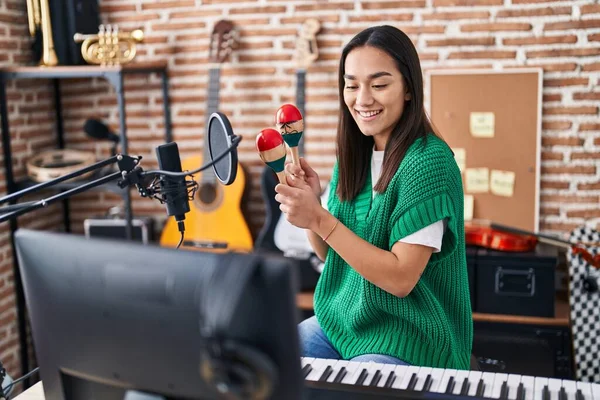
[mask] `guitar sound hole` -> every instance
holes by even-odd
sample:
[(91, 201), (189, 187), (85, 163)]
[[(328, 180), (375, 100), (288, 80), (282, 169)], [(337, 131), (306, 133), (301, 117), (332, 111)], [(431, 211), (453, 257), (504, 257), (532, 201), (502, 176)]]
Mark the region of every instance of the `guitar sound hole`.
[(197, 193), (198, 198), (201, 203), (208, 204), (212, 204), (216, 200), (217, 196), (217, 189), (216, 185), (212, 184), (203, 184), (199, 189)]

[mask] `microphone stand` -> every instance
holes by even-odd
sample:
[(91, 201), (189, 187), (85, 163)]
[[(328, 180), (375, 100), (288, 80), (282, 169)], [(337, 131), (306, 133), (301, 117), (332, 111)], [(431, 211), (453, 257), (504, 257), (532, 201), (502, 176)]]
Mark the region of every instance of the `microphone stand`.
[[(146, 178), (161, 176), (165, 179), (183, 177), (203, 171), (221, 160), (236, 148), (241, 140), (240, 136), (232, 135), (231, 145), (208, 163), (192, 171), (175, 172), (159, 170), (143, 171), (140, 165), (141, 156), (134, 157), (123, 154), (119, 154), (63, 176), (33, 186), (0, 198), (0, 204), (17, 200), (26, 195), (31, 194), (81, 175), (115, 163), (120, 167), (118, 171), (44, 199), (17, 204), (13, 204), (0, 209), (0, 223), (17, 217), (28, 212), (45, 207), (59, 201), (112, 181), (117, 180), (118, 186), (123, 189), (131, 185), (136, 185), (141, 197), (152, 197), (161, 190), (153, 187), (145, 187), (139, 184)], [(126, 222), (126, 237), (129, 241), (133, 238), (130, 221)], [(159, 199), (162, 203), (166, 200)]]
[[(28, 212), (45, 207), (56, 202), (86, 191), (93, 188), (118, 179), (118, 187), (125, 188), (131, 185), (140, 183), (143, 177), (143, 171), (139, 165), (142, 156), (132, 157), (127, 155), (119, 154), (60, 177), (33, 186), (0, 198), (0, 204), (16, 200), (26, 195), (34, 193), (44, 189), (52, 187), (62, 182), (112, 164), (118, 164), (119, 171), (113, 173), (44, 199), (17, 204), (10, 205), (0, 209), (0, 223), (17, 217)], [(126, 223), (126, 236), (129, 241), (132, 237), (131, 225)], [(140, 186), (139, 190), (143, 197), (146, 192), (146, 189)]]

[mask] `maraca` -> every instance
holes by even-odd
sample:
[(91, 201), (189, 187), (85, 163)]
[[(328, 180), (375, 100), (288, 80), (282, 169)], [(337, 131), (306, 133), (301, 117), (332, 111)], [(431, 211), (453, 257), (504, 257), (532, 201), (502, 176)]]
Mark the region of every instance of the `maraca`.
[(282, 135), (274, 129), (270, 128), (265, 128), (256, 136), (256, 147), (262, 160), (275, 171), (280, 183), (286, 184), (286, 176), (284, 170), (285, 167), (286, 151)]
[(301, 138), (302, 138), (304, 127), (303, 117), (298, 108), (291, 104), (285, 104), (279, 108), (276, 114), (276, 125), (284, 140), (290, 149), (291, 151), (293, 163), (299, 167), (300, 165), (298, 150), (298, 145)]

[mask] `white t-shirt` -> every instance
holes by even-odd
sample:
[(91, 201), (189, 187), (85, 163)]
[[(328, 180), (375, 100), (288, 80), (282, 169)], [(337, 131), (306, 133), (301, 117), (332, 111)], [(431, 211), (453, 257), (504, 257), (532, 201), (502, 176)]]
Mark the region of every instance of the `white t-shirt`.
[[(434, 254), (441, 251), (442, 238), (447, 226), (447, 219), (442, 219), (418, 231), (399, 240), (401, 242), (413, 244), (420, 244), (434, 248)], [(374, 186), (379, 178), (383, 161), (384, 151), (377, 151), (373, 150), (373, 155), (371, 163), (371, 170), (372, 186)], [(327, 201), (329, 194), (329, 186), (328, 186), (322, 196), (323, 207), (327, 210)], [(373, 190), (373, 196), (377, 193)]]

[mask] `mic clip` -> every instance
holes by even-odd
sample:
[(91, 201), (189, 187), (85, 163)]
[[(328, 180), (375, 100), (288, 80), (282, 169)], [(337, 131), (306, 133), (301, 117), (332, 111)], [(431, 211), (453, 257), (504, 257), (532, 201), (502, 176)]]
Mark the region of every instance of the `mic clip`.
[(122, 179), (118, 180), (117, 185), (122, 189), (127, 187), (131, 185), (135, 185), (141, 189), (143, 185), (139, 185), (143, 180), (143, 170), (140, 164), (141, 156), (135, 157), (127, 156), (129, 155), (119, 154), (117, 157), (117, 162), (120, 172), (121, 170)]

